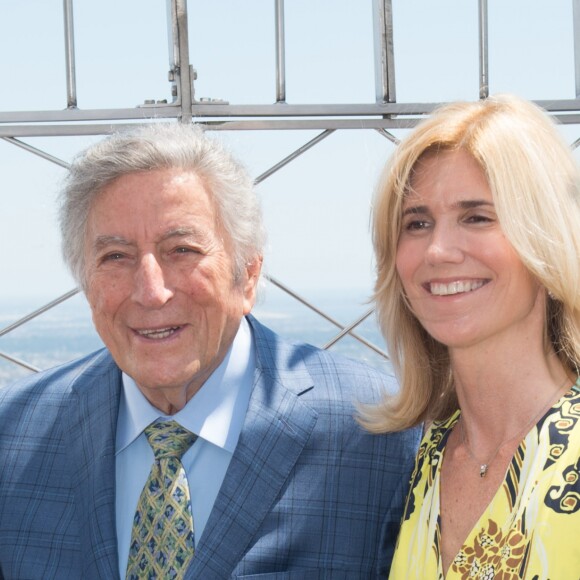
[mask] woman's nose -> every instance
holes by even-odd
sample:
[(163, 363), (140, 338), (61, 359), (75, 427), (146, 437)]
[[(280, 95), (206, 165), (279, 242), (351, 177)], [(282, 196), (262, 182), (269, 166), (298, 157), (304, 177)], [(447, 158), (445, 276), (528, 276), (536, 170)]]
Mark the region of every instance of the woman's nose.
[(426, 261), (433, 265), (446, 262), (453, 263), (460, 263), (464, 257), (463, 246), (460, 232), (453, 228), (448, 226), (438, 224), (433, 228), (426, 254)]

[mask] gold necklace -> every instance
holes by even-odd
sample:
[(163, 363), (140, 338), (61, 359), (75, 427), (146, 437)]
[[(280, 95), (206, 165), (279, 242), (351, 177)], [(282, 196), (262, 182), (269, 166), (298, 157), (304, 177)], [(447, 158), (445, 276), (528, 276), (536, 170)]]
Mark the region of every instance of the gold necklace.
[[(548, 409), (548, 405), (554, 397), (556, 393), (550, 393), (550, 397), (544, 402), (539, 411), (523, 428), (514, 435), (501, 441), (494, 450), (487, 461), (483, 462), (474, 454), (471, 448), (465, 432), (464, 423), (461, 414), (459, 419), (461, 432), (461, 442), (465, 447), (469, 455), (479, 466), (480, 472), (479, 471), (480, 478), (484, 478), (487, 474), (489, 468), (491, 464), (495, 459), (501, 448), (505, 445), (520, 437), (522, 434), (527, 433), (530, 429)], [(564, 382), (558, 388), (556, 392), (560, 392), (568, 380), (567, 377)]]

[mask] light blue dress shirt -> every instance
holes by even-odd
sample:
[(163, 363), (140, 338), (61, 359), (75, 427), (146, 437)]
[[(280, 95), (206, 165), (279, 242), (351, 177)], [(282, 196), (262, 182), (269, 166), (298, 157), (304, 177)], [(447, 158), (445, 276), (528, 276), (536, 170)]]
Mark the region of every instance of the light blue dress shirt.
[[(246, 413), (252, 389), (255, 366), (255, 352), (250, 328), (247, 320), (243, 319), (232, 346), (223, 361), (184, 408), (170, 418), (197, 435), (198, 439), (181, 459), (187, 474), (190, 491), (196, 542), (200, 539), (222, 483), (238, 440)], [(133, 520), (138, 500), (147, 479), (154, 460), (153, 452), (143, 431), (152, 421), (169, 418), (151, 405), (131, 378), (123, 373), (123, 385), (116, 436), (116, 523), (120, 576), (125, 578)]]

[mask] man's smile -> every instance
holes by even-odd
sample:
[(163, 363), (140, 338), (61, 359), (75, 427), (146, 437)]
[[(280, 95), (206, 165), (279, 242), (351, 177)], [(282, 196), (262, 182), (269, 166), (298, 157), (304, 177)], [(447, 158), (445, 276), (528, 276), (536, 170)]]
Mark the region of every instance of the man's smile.
[(152, 340), (156, 340), (163, 339), (167, 338), (182, 328), (182, 326), (172, 326), (164, 328), (156, 329), (150, 329), (136, 330), (135, 332), (141, 336)]

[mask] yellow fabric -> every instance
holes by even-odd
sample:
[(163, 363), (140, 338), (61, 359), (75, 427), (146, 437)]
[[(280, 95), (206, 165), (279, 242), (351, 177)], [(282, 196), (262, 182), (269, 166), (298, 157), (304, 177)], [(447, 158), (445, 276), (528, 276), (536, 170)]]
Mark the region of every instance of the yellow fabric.
[(474, 527), (444, 576), (439, 552), (440, 538), (439, 498), (440, 470), (446, 441), (459, 416), (459, 411), (447, 421), (433, 424), (426, 434), (419, 449), (390, 575), (391, 580), (439, 580), (476, 579), (579, 580), (580, 573), (580, 378), (575, 386), (552, 407), (522, 441), (511, 462), (504, 481), (488, 507)]

